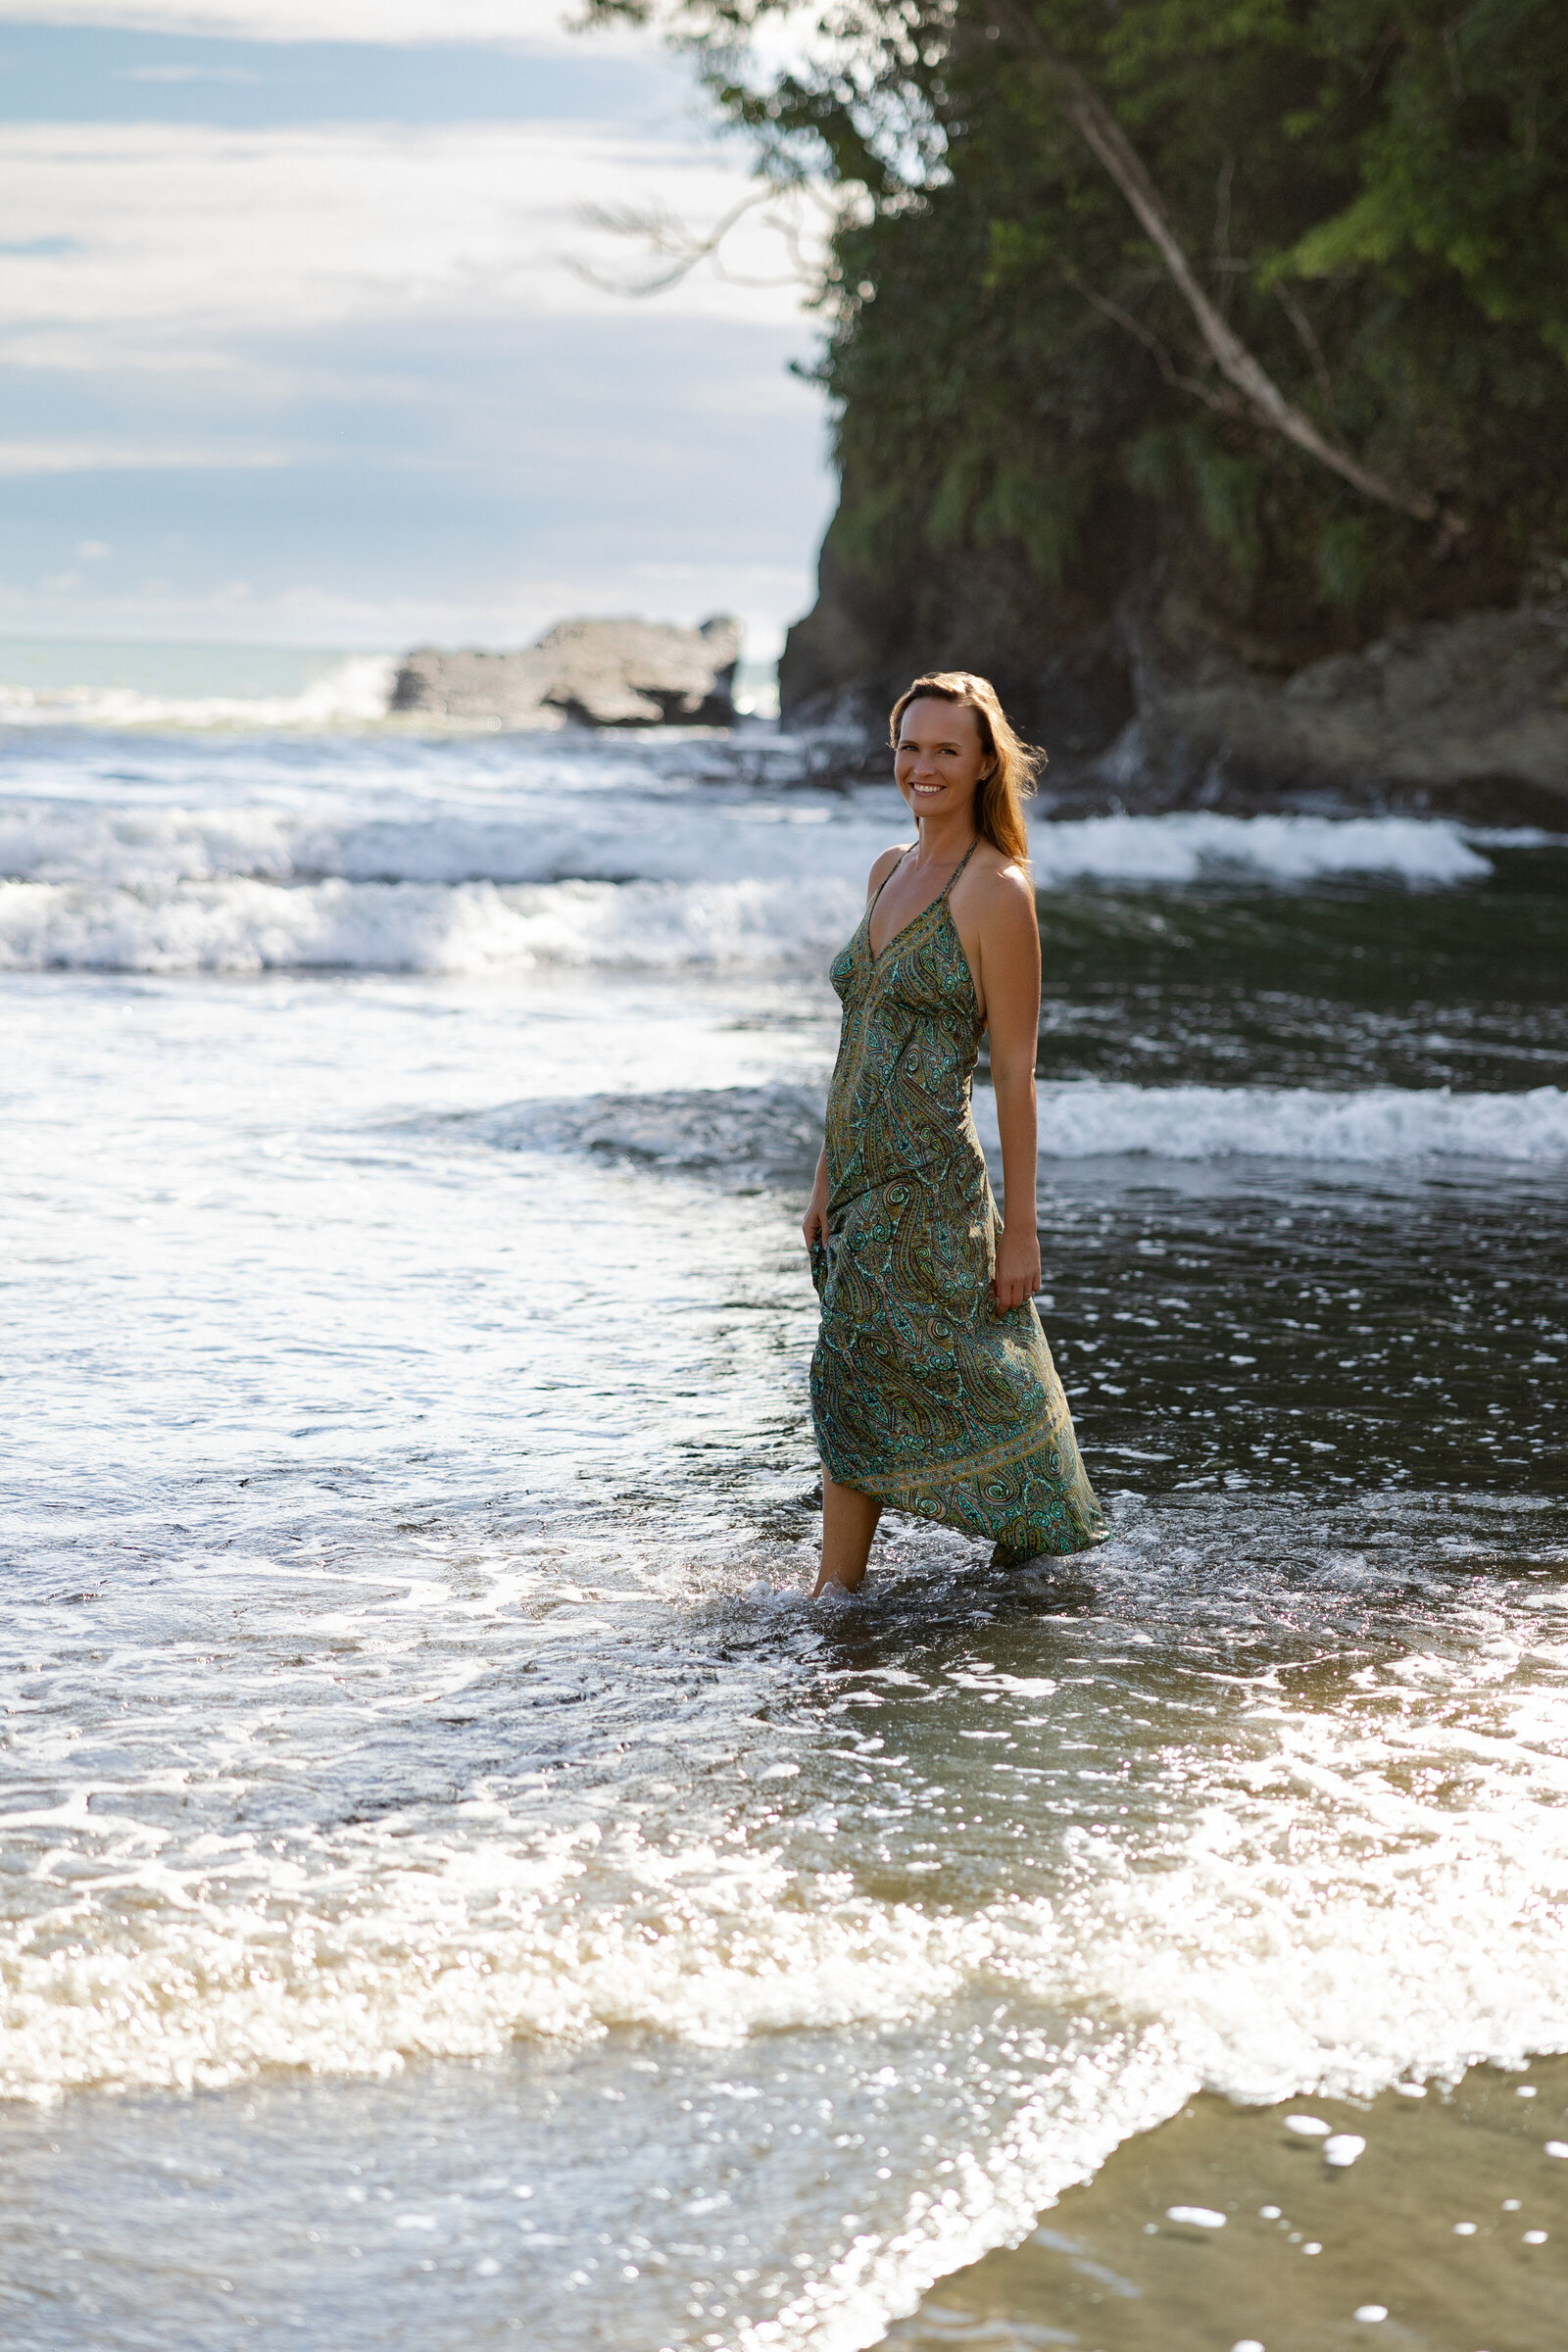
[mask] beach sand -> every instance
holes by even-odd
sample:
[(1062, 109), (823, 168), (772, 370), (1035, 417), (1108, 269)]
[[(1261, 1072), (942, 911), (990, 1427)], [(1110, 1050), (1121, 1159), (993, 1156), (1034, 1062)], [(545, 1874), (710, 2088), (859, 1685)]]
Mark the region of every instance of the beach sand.
[[(1355, 2345), (1422, 2352), (1560, 2352), (1568, 2343), (1568, 2058), (1554, 2057), (1513, 2075), (1479, 2066), (1448, 2093), (1434, 2085), (1421, 2097), (1390, 2091), (1365, 2104), (1312, 2097), (1252, 2110), (1205, 2094), (1161, 2128), (1123, 2146), (1091, 2182), (1067, 2192), (1019, 2248), (999, 2252), (938, 2283), (916, 2315), (895, 2327), (884, 2342), (894, 2352), (983, 2345), (990, 2352), (1071, 2346), (1086, 2352), (1334, 2352)], [(1353, 2163), (1339, 2169), (1324, 2160), (1325, 2136), (1293, 2133), (1288, 2117), (1309, 2117), (1367, 2143)], [(1225, 2214), (1223, 2227), (1171, 2219), (1172, 2207)]]

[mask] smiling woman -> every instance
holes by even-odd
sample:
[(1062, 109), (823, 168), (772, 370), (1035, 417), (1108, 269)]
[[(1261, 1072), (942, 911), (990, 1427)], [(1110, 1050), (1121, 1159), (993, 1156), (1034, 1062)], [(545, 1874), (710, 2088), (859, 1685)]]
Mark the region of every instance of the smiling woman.
[[(1034, 1069), (1041, 996), (1040, 948), (1021, 805), (1037, 764), (1014, 736), (989, 681), (956, 671), (917, 678), (892, 712), (896, 781), (920, 829), (916, 846), (886, 851), (871, 869), (865, 917), (831, 968), (845, 1013), (821, 1156), (804, 1225), (823, 1315), (811, 1372), (813, 1416), (823, 1467), (824, 1526), (818, 1592), (859, 1586), (883, 1504), (994, 1539), (1000, 1565), (1086, 1549), (1105, 1534), (1033, 1298), (1042, 1275), (1035, 1203), (1037, 1135)], [(989, 1030), (1007, 1215), (999, 1218), (969, 1103), (981, 1034)]]

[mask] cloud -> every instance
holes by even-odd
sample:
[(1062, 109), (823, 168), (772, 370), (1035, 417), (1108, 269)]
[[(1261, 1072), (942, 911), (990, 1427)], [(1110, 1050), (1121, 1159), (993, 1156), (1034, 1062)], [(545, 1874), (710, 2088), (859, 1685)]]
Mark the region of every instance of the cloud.
[(201, 83), (253, 84), (260, 78), (254, 72), (233, 66), (167, 64), (121, 69), (112, 73), (111, 78), (132, 82), (166, 85), (177, 85)]
[[(387, 45), (446, 41), (561, 51), (579, 38), (567, 30), (568, 10), (561, 0), (22, 0), (20, 5), (0, 7), (0, 22), (236, 37), (276, 42), (356, 41)], [(648, 46), (649, 36), (629, 28), (621, 32), (594, 33), (594, 42)]]
[(719, 562), (687, 566), (633, 562), (598, 571), (586, 566), (496, 580), (471, 597), (390, 586), (354, 592), (322, 581), (302, 580), (272, 588), (231, 577), (201, 591), (146, 576), (116, 596), (90, 585), (74, 569), (24, 586), (0, 580), (0, 621), (13, 620), (35, 632), (52, 624), (73, 634), (186, 636), (253, 642), (397, 649), (421, 641), (525, 645), (565, 615), (636, 610), (694, 621), (717, 610), (741, 610), (746, 616), (748, 658), (774, 659), (785, 627), (810, 594), (806, 566), (747, 566)]
[[(567, 44), (556, 7), (503, 0), (19, 0), (0, 23), (135, 26), (270, 39), (477, 44), (432, 79), (416, 47), (363, 73), (368, 50), (325, 60), (275, 46), (277, 87), (317, 90), (319, 112), (213, 121), (15, 121), (0, 147), (0, 349), (7, 523), (0, 613), (30, 629), (394, 645), (424, 637), (520, 643), (565, 612), (639, 609), (683, 619), (739, 609), (760, 651), (809, 598), (809, 554), (829, 498), (818, 395), (785, 370), (816, 338), (795, 286), (728, 286), (704, 273), (640, 303), (585, 281), (572, 258), (614, 279), (637, 275), (639, 248), (585, 225), (584, 208), (664, 213), (706, 229), (751, 188), (744, 150), (703, 137), (656, 40), (639, 35), (641, 64), (604, 76), (519, 63), (495, 78), (531, 119), (442, 114), (443, 95), (487, 72), (482, 42), (591, 58), (599, 43)], [(144, 80), (273, 66), (256, 50), (183, 52), (85, 34), (55, 42), (65, 59)], [(780, 250), (749, 220), (726, 259), (739, 274), (777, 274)], [(357, 120), (334, 112), (340, 91), (361, 94)]]
[(124, 326), (88, 333), (73, 327), (8, 332), (0, 325), (0, 366), (20, 369), (111, 376), (122, 382), (128, 376), (177, 373), (182, 377), (257, 371), (227, 347), (202, 345), (187, 339), (172, 340), (155, 330), (145, 337)]
[(295, 453), (280, 447), (263, 447), (238, 441), (216, 442), (205, 446), (188, 440), (151, 442), (99, 438), (55, 438), (40, 436), (0, 441), (0, 477), (114, 472), (231, 470), (246, 471), (283, 467), (294, 462)]
[[(762, 645), (809, 600), (809, 560), (830, 500), (819, 395), (784, 368), (800, 330), (675, 318), (634, 306), (598, 319), (405, 320), (236, 343), (236, 366), (224, 376), (0, 372), (6, 417), (3, 575), (33, 632), (191, 634), (392, 645), (427, 637), (520, 643), (568, 612), (633, 611), (686, 620), (736, 609)], [(94, 563), (80, 553), (84, 541), (111, 544), (114, 558)], [(251, 584), (244, 603), (222, 588), (239, 575)]]
[[(749, 185), (743, 171), (717, 150), (600, 125), (557, 122), (430, 126), (342, 125), (236, 130), (162, 124), (12, 124), (0, 160), (0, 212), (14, 234), (0, 255), (0, 312), (24, 352), (28, 333), (74, 330), (94, 340), (132, 328), (143, 343), (167, 336), (286, 331), (387, 318), (500, 318), (623, 314), (627, 299), (587, 283), (566, 265), (575, 254), (618, 274), (636, 255), (582, 223), (584, 206), (642, 208), (655, 199), (693, 222), (712, 222)], [(669, 314), (769, 325), (800, 317), (798, 288), (739, 288), (698, 271), (648, 307)], [(757, 276), (777, 271), (781, 254), (764, 232), (744, 223), (732, 266)]]

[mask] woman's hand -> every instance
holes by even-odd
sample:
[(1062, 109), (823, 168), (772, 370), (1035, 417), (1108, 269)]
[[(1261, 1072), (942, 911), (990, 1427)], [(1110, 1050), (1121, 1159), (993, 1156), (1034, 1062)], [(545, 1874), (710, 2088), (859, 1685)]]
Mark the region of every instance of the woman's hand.
[(1041, 1289), (1042, 1274), (1038, 1233), (1032, 1225), (1025, 1231), (1016, 1231), (1004, 1226), (997, 1250), (993, 1296), (997, 1311), (1005, 1312), (1016, 1308)]
[(818, 1242), (825, 1246), (828, 1237), (826, 1220), (828, 1190), (828, 1182), (824, 1152), (819, 1156), (810, 1197), (802, 1224), (802, 1231), (808, 1250)]

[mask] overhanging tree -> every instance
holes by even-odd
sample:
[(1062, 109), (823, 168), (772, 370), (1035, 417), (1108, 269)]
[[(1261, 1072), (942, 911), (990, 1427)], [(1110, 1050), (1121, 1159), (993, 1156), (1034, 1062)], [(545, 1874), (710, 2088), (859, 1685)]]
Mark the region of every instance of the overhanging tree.
[[(829, 331), (821, 377), (838, 402), (847, 497), (838, 534), (847, 559), (874, 567), (925, 550), (1013, 548), (1047, 586), (1082, 570), (1099, 521), (1129, 529), (1129, 501), (1178, 550), (1196, 526), (1227, 576), (1207, 585), (1237, 608), (1302, 594), (1342, 612), (1499, 596), (1563, 552), (1568, 374), (1568, 138), (1555, 93), (1568, 86), (1568, 14), (1556, 0), (956, 0), (954, 5), (848, 6), (828, 14), (797, 62), (764, 74), (756, 63), (758, 28), (784, 12), (761, 0), (684, 0), (665, 21), (696, 52), (720, 108), (758, 139), (760, 167), (779, 180), (809, 174), (863, 192), (863, 213), (836, 236), (820, 289)], [(1421, 584), (1452, 552), (1465, 520), (1464, 583)], [(654, 0), (600, 0), (598, 14), (651, 15)]]

